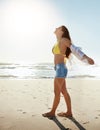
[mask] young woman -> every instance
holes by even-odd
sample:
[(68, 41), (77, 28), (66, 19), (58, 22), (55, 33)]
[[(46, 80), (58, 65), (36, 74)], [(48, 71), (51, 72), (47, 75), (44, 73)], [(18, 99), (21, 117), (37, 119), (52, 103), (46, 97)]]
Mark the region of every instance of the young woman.
[(70, 53), (71, 55), (71, 50), (76, 56), (80, 57), (81, 60), (85, 59), (87, 60), (89, 64), (94, 64), (94, 61), (86, 55), (80, 50), (78, 50), (76, 46), (71, 43), (71, 38), (68, 30), (65, 26), (61, 26), (57, 28), (56, 28), (55, 32), (54, 32), (56, 36), (57, 40), (57, 42), (54, 46), (52, 50), (52, 51), (54, 55), (55, 72), (54, 85), (54, 99), (51, 111), (47, 112), (48, 113), (41, 114), (45, 117), (51, 117), (55, 116), (55, 113), (57, 108), (60, 101), (60, 94), (62, 93), (64, 97), (66, 105), (66, 111), (64, 112), (58, 113), (58, 116), (67, 117), (71, 117), (72, 115), (71, 101), (70, 96), (67, 90), (66, 84), (66, 80), (65, 79), (67, 75), (68, 69), (67, 71), (66, 62), (68, 60)]

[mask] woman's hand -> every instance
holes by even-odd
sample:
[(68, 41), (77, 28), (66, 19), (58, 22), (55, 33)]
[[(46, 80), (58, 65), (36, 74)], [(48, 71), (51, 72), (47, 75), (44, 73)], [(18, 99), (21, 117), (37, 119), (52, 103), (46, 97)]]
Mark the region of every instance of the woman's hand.
[(94, 60), (86, 55), (84, 55), (83, 58), (84, 61), (86, 59), (89, 64), (92, 65), (94, 64)]
[(94, 60), (93, 59), (88, 57), (88, 63), (92, 65), (94, 64)]

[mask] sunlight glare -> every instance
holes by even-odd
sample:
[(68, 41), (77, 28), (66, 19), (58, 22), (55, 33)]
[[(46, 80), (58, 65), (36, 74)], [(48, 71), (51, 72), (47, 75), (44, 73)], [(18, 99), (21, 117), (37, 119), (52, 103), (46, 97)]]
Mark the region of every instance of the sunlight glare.
[[(19, 60), (26, 60), (26, 59), (30, 60), (34, 60), (42, 61), (46, 59), (48, 59), (49, 55), (51, 52), (51, 44), (49, 44), (49, 40), (52, 33), (53, 34), (54, 28), (59, 20), (58, 15), (52, 5), (46, 3), (33, 1), (26, 2), (18, 1), (12, 1), (7, 4), (6, 3), (3, 9), (3, 24), (2, 29), (5, 35), (5, 36), (2, 37), (4, 42), (5, 46), (6, 53), (8, 53), (6, 58), (10, 59), (11, 55), (12, 57), (12, 59)], [(40, 56), (42, 53), (42, 57), (36, 57), (37, 51), (40, 52)], [(44, 49), (44, 45), (45, 47), (45, 51), (43, 51)], [(48, 47), (48, 43), (49, 45), (50, 47)], [(4, 38), (3, 37), (6, 37), (6, 39)], [(8, 51), (9, 48), (9, 53)]]

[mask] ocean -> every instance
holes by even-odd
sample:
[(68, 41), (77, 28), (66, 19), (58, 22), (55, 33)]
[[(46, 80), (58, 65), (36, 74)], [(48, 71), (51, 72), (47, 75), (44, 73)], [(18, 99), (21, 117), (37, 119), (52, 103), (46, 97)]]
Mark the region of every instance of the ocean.
[[(42, 63), (28, 64), (12, 63), (0, 63), (0, 79), (31, 79), (48, 78), (54, 78), (55, 74), (54, 67), (53, 63)], [(67, 66), (69, 71), (68, 70), (68, 74), (67, 78), (91, 78), (100, 79), (100, 65), (84, 65), (72, 64), (74, 65), (69, 65)]]

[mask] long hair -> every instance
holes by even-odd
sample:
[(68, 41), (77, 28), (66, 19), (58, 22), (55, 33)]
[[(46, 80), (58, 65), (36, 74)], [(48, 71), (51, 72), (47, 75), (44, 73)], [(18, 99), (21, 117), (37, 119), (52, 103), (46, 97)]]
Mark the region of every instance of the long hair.
[[(63, 37), (69, 39), (71, 41), (70, 35), (68, 29), (64, 26), (62, 26), (62, 31), (64, 32), (62, 36)], [(69, 58), (69, 56), (71, 52), (70, 48), (68, 46), (65, 53), (67, 58)]]

